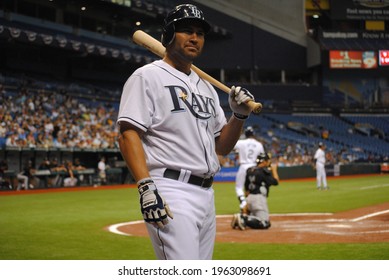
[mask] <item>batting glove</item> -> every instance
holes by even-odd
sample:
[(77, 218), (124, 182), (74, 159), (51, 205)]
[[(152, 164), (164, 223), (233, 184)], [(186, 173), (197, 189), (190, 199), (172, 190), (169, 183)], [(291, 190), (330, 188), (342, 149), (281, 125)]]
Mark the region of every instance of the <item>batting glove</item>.
[(153, 181), (151, 178), (146, 178), (139, 181), (138, 184), (138, 190), (140, 194), (140, 199), (141, 211), (143, 215), (144, 220), (149, 223), (153, 224), (159, 228), (163, 228), (169, 222), (167, 217), (173, 218), (172, 214), (169, 207), (164, 200), (159, 194)]
[(245, 104), (250, 100), (254, 101), (254, 97), (247, 89), (239, 87), (232, 86), (229, 95), (229, 103), (230, 107), (233, 112), (235, 117), (238, 119), (243, 120), (247, 119), (251, 112), (251, 109)]

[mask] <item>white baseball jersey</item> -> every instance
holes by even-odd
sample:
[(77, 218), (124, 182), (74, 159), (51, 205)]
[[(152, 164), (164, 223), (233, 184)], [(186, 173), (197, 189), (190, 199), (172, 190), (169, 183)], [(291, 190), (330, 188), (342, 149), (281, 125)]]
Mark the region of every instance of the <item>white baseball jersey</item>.
[[(262, 144), (258, 141), (252, 138), (247, 138), (245, 139), (238, 140), (234, 148), (238, 152), (239, 156), (239, 160), (240, 166), (237, 172), (235, 189), (237, 197), (244, 197), (244, 184), (246, 177), (246, 172), (249, 167), (256, 165), (256, 160), (259, 154), (264, 152), (264, 148)], [(240, 208), (243, 208), (246, 204), (245, 200), (240, 203)]]
[(316, 165), (325, 165), (325, 160), (326, 162), (325, 156), (325, 152), (320, 147), (315, 153), (314, 158), (316, 161)]
[(315, 153), (314, 158), (316, 161), (316, 172), (317, 186), (319, 189), (322, 184), (324, 188), (327, 188), (327, 184), (325, 166), (326, 159), (325, 156), (325, 151), (322, 149), (320, 148), (319, 147)]
[(247, 139), (238, 140), (234, 148), (239, 154), (239, 164), (256, 164), (256, 160), (258, 156), (260, 153), (264, 153), (264, 148), (262, 144), (258, 141), (252, 138), (245, 138)]
[(188, 75), (184, 74), (163, 61), (159, 60), (137, 69), (125, 83), (119, 109), (118, 122), (128, 122), (147, 133), (143, 140), (143, 145), (146, 155), (146, 160), (149, 170), (161, 168), (182, 169), (190, 170), (195, 175), (213, 175), (221, 168), (215, 150), (215, 137), (219, 136), (222, 128), (227, 122), (223, 111), (220, 105), (218, 96), (214, 88), (207, 82), (203, 80), (193, 71)]

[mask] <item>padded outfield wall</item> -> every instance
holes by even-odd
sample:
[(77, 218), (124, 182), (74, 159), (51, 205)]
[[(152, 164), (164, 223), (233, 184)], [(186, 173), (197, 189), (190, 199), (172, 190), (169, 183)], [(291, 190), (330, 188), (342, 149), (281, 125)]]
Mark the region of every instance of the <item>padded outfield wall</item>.
[[(326, 168), (327, 172), (327, 176), (340, 176), (344, 175), (367, 174), (375, 174), (381, 172), (381, 165), (377, 163), (376, 164), (364, 163), (355, 163), (357, 164), (337, 165), (327, 165)], [(300, 166), (278, 167), (278, 172), (281, 180), (289, 179), (302, 178), (309, 178), (316, 177), (316, 173), (311, 165), (302, 165)], [(230, 182), (235, 181), (235, 177), (238, 169), (238, 167), (230, 167), (228, 168), (222, 168), (220, 172), (215, 176), (215, 181), (220, 182)]]

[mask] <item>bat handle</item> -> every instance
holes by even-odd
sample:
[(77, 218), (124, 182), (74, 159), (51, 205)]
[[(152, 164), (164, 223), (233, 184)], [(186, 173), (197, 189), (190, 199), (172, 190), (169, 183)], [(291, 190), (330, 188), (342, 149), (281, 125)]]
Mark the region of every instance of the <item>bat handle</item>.
[(251, 110), (254, 114), (259, 114), (261, 112), (262, 108), (263, 107), (261, 103), (257, 102), (252, 101), (254, 100), (250, 100), (246, 103)]
[[(252, 101), (253, 100), (250, 100), (246, 103), (254, 114), (258, 114), (261, 112), (262, 108), (263, 107), (261, 103)], [(231, 89), (222, 83), (216, 80), (211, 77), (212, 80), (210, 82), (217, 87), (226, 93), (229, 94)], [(194, 69), (197, 71), (201, 71), (202, 70)], [(196, 66), (192, 66), (192, 68), (194, 67)], [(199, 76), (201, 76), (200, 74)]]

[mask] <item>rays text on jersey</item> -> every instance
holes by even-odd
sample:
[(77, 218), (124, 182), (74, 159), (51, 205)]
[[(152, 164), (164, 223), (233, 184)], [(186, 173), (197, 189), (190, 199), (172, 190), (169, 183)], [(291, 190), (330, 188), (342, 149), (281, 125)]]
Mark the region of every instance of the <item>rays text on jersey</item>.
[(200, 119), (209, 119), (211, 116), (216, 117), (215, 102), (212, 98), (193, 93), (189, 94), (185, 88), (180, 86), (174, 86), (165, 86), (169, 91), (170, 95), (172, 99), (173, 108), (170, 112), (175, 112), (186, 111), (185, 106), (193, 116)]

